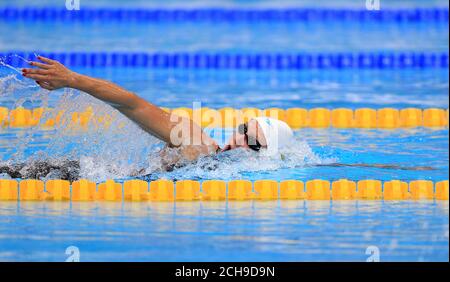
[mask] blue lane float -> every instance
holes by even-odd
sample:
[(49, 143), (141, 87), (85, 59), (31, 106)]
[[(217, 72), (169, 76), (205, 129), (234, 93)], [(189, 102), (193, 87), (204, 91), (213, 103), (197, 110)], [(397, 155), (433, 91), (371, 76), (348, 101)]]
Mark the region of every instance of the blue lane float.
[(125, 21), (152, 22), (183, 22), (188, 21), (192, 22), (201, 21), (226, 22), (244, 22), (285, 21), (289, 22), (296, 21), (304, 22), (317, 21), (351, 21), (363, 22), (367, 21), (384, 22), (448, 22), (449, 12), (448, 8), (427, 8), (405, 9), (384, 9), (377, 11), (362, 9), (336, 9), (304, 8), (272, 9), (225, 9), (221, 8), (199, 9), (131, 9), (105, 8), (94, 8), (84, 7), (79, 10), (68, 10), (64, 8), (48, 7), (0, 7), (0, 20), (13, 21), (21, 20), (30, 21)]
[(449, 58), (448, 53), (400, 52), (386, 53), (382, 52), (352, 53), (281, 53), (277, 54), (263, 53), (241, 54), (213, 53), (120, 53), (116, 52), (102, 53), (64, 52), (60, 53), (11, 51), (6, 53), (0, 53), (0, 61), (15, 67), (24, 67), (28, 65), (26, 60), (36, 60), (36, 53), (59, 61), (65, 65), (72, 67), (138, 67), (172, 69), (248, 69), (263, 70), (267, 69), (282, 70), (317, 69), (403, 69), (414, 68), (418, 69), (433, 68), (449, 68)]

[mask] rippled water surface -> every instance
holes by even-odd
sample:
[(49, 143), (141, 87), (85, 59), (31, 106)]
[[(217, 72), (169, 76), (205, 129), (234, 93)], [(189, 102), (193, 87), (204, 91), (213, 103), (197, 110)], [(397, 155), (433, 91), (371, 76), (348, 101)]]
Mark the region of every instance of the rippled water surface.
[(68, 257), (65, 253), (66, 247), (75, 246), (79, 248), (81, 261), (296, 261), (365, 261), (370, 256), (365, 253), (369, 245), (379, 248), (381, 261), (448, 261), (449, 202), (418, 202), (336, 201), (332, 202), (272, 201), (268, 202), (247, 202), (141, 203), (134, 204), (48, 203), (1, 203), (0, 211), (0, 260), (15, 261), (63, 261)]
[[(66, 158), (81, 161), (81, 176), (100, 182), (110, 178), (119, 180), (128, 178), (130, 172), (147, 167), (152, 179), (160, 177), (177, 180), (182, 179), (222, 179), (226, 180), (243, 178), (252, 180), (263, 179), (273, 179), (277, 180), (298, 179), (302, 180), (319, 179), (334, 180), (344, 178), (355, 180), (374, 178), (382, 180), (398, 179), (408, 181), (419, 179), (427, 179), (435, 181), (447, 180), (449, 172), (448, 129), (423, 129), (425, 128), (397, 130), (347, 130), (329, 129), (325, 130), (303, 129), (295, 132), (296, 141), (283, 151), (286, 158), (281, 160), (279, 156), (268, 157), (244, 150), (237, 150), (211, 158), (205, 158), (191, 165), (177, 169), (172, 172), (159, 172), (151, 168), (160, 162), (156, 153), (160, 150), (162, 143), (131, 125), (127, 131), (112, 134), (101, 131), (94, 131), (88, 134), (69, 134), (63, 131), (56, 134), (52, 131), (35, 131), (9, 130), (0, 132), (0, 157), (4, 160), (12, 159), (23, 161), (32, 158)], [(362, 164), (380, 164), (398, 166), (392, 168), (358, 167), (339, 167), (327, 166), (334, 163), (355, 165)], [(222, 145), (230, 136), (231, 130), (216, 130), (209, 133)]]

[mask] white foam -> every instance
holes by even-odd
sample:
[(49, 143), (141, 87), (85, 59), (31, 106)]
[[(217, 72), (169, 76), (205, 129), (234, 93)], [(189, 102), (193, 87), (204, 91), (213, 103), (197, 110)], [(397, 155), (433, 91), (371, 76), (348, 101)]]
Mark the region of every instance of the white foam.
[(193, 163), (177, 169), (171, 172), (156, 172), (158, 177), (165, 178), (188, 179), (221, 179), (242, 178), (243, 173), (275, 171), (280, 169), (307, 166), (322, 163), (321, 159), (315, 155), (309, 145), (297, 136), (290, 146), (284, 148), (276, 155), (267, 155), (262, 152), (258, 153), (250, 150), (241, 148), (225, 152), (212, 157), (204, 157)]

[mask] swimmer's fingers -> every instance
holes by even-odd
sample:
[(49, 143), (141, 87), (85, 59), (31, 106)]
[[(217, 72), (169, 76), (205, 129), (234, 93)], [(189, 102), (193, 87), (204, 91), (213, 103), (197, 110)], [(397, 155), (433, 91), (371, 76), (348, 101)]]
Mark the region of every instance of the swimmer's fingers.
[(38, 62), (32, 61), (28, 63), (30, 64), (29, 65), (38, 67), (42, 69), (50, 69), (51, 67), (51, 65), (46, 64)]
[(59, 62), (42, 57), (38, 55), (38, 59), (45, 63), (34, 63), (32, 64), (43, 68), (23, 69), (23, 76), (33, 79), (33, 80), (48, 83), (46, 84), (50, 85), (44, 88), (51, 90), (62, 88), (68, 86), (73, 73)]
[(31, 74), (25, 73), (24, 76), (31, 79), (38, 81), (46, 81), (48, 80), (48, 76), (39, 74)]
[(44, 69), (23, 69), (23, 73), (28, 74), (36, 74), (45, 75), (49, 74), (49, 71)]
[(45, 57), (39, 56), (37, 56), (38, 59), (43, 62), (47, 63), (49, 65), (53, 65), (59, 62), (56, 61)]

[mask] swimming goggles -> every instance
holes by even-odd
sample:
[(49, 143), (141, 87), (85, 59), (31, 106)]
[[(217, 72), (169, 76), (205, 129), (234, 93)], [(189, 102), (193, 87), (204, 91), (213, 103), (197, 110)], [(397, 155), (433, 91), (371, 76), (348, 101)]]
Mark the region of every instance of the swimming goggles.
[(246, 123), (245, 123), (238, 126), (238, 133), (244, 135), (245, 137), (245, 139), (249, 148), (255, 151), (259, 151), (261, 148), (262, 147), (258, 140), (254, 137), (247, 134), (248, 130), (248, 127)]

